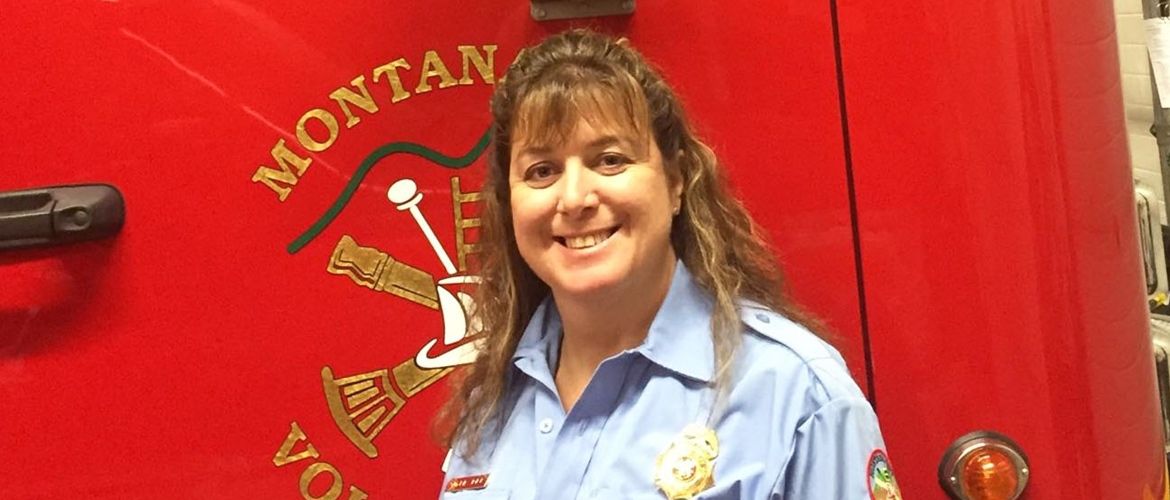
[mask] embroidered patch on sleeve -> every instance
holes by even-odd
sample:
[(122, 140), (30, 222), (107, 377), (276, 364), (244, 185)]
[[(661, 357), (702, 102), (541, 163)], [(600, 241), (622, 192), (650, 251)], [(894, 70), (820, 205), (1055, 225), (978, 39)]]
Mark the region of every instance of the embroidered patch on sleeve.
[(902, 500), (901, 494), (887, 457), (884, 451), (876, 448), (871, 454), (868, 461), (867, 472), (868, 487), (871, 500)]

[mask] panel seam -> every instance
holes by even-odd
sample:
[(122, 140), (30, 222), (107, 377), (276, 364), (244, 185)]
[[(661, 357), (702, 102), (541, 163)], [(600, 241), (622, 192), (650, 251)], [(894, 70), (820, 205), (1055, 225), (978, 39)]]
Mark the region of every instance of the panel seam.
[(874, 383), (873, 364), (865, 289), (859, 221), (854, 176), (843, 67), (843, 60), (840, 37), (837, 0), (829, 0), (839, 103), (839, 110), (841, 121), (845, 170), (847, 187), (857, 286), (858, 306), (866, 374), (870, 403), (877, 413), (877, 391)]

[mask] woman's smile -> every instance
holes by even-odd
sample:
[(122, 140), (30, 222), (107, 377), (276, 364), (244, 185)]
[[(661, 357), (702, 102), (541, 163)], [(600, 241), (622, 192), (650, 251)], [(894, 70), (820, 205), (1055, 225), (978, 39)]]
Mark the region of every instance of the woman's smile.
[(578, 250), (593, 248), (606, 242), (618, 231), (619, 227), (616, 226), (595, 231), (562, 236), (554, 236), (554, 240), (558, 243), (571, 249)]

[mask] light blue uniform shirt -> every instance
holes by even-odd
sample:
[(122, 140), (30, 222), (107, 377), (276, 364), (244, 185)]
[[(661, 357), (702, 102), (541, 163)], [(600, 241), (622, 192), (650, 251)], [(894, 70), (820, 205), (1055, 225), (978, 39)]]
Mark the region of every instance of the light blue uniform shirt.
[(537, 309), (522, 336), (514, 356), (514, 404), (497, 442), (485, 442), (472, 463), (455, 453), (450, 457), (444, 486), (457, 478), (488, 475), (485, 488), (442, 493), (441, 500), (666, 499), (654, 482), (657, 459), (690, 423), (714, 428), (720, 447), (713, 469), (714, 485), (695, 498), (712, 500), (765, 499), (818, 500), (868, 499), (875, 450), (885, 449), (874, 411), (850, 376), (839, 353), (807, 330), (764, 307), (745, 305), (741, 308), (745, 331), (724, 409), (709, 423), (714, 397), (714, 353), (710, 331), (711, 301), (680, 262), (676, 267), (672, 285), (642, 345), (604, 360), (570, 412), (564, 412), (553, 378), (561, 335), (561, 320), (551, 297)]

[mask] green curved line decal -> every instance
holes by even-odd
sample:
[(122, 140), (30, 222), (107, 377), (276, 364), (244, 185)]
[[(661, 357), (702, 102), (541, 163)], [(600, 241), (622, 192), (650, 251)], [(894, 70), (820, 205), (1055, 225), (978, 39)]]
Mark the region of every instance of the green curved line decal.
[(377, 162), (388, 156), (399, 153), (408, 153), (427, 159), (446, 168), (459, 169), (467, 167), (482, 155), (490, 141), (490, 128), (481, 137), (472, 149), (462, 157), (450, 157), (419, 144), (407, 142), (393, 142), (380, 147), (368, 155), (362, 162), (345, 188), (326, 212), (307, 230), (287, 246), (288, 254), (295, 254), (319, 235), (339, 214), (348, 203), (366, 176)]

